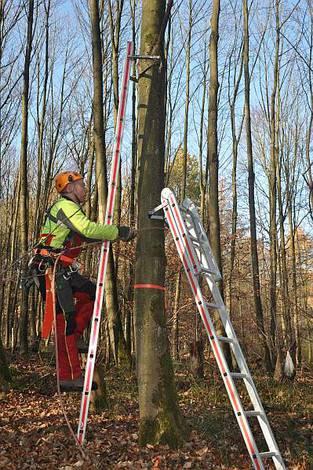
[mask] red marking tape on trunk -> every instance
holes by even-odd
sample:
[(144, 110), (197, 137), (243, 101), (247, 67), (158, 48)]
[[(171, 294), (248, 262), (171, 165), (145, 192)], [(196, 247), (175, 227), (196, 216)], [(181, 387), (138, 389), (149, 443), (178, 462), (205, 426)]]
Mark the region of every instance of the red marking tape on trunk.
[(164, 291), (166, 290), (164, 286), (157, 285), (153, 284), (145, 283), (147, 284), (135, 284), (134, 287), (136, 289), (145, 289), (143, 288), (150, 289), (155, 289)]

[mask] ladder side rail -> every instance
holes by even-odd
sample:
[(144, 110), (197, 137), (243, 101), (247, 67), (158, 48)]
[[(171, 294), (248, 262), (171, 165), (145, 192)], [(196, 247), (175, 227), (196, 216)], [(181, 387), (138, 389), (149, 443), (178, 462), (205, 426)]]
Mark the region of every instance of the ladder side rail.
[[(110, 241), (105, 240), (101, 247), (98, 275), (97, 280), (96, 295), (91, 325), (91, 329), (84, 383), (77, 434), (77, 440), (81, 446), (84, 441), (86, 431), (91, 390), (95, 364), (99, 333), (104, 293), (104, 283), (109, 255)], [(126, 57), (124, 66), (117, 121), (109, 185), (105, 220), (105, 224), (109, 225), (113, 225), (113, 214), (120, 160), (120, 153), (123, 134), (125, 114), (130, 73), (131, 56), (133, 52), (133, 43), (128, 41), (126, 51)]]
[[(218, 268), (211, 258), (211, 261), (206, 254), (206, 250), (204, 248), (201, 244), (203, 244), (203, 240), (200, 236), (199, 231), (194, 223), (194, 222), (190, 213), (185, 213), (184, 219), (187, 229), (191, 237), (191, 241), (196, 253), (200, 263), (203, 268), (207, 269), (212, 272), (217, 280), (222, 279)], [(210, 249), (209, 245), (206, 249)]]
[[(280, 464), (284, 465), (279, 449), (266, 414), (249, 369), (236, 334), (231, 322), (230, 318), (219, 289), (216, 283), (216, 279), (213, 274), (206, 274), (205, 277), (216, 304), (222, 306), (218, 311), (226, 332), (226, 336), (234, 341), (229, 342), (241, 373), (245, 374), (248, 378), (243, 380), (254, 410), (262, 413), (257, 418), (270, 452), (275, 452), (279, 455), (272, 458), (280, 465), (276, 468), (282, 468)], [(204, 240), (207, 236), (202, 225), (198, 212), (193, 202), (188, 199), (185, 205), (186, 212), (185, 215), (186, 224), (189, 233), (191, 232), (193, 236), (199, 239), (199, 245), (194, 248), (199, 258), (200, 265), (202, 263), (202, 255), (204, 255), (208, 266), (216, 266), (209, 242)], [(201, 242), (204, 246), (204, 250), (201, 250)], [(211, 264), (210, 260), (214, 261)]]
[(204, 245), (205, 249), (201, 251), (201, 246), (200, 244), (199, 249), (203, 254), (209, 267), (214, 271), (216, 271), (216, 280), (222, 279), (222, 277), (214, 257), (211, 256), (210, 258), (206, 255), (206, 251), (212, 252), (211, 248), (206, 232), (204, 228), (199, 214), (197, 209), (195, 205), (191, 200), (187, 198), (183, 203), (183, 205), (186, 211), (186, 218), (190, 225), (192, 225), (196, 236), (203, 245)]
[[(215, 282), (214, 275), (209, 273), (204, 275), (209, 288), (213, 296), (215, 304), (219, 305), (221, 307), (217, 309), (220, 315), (227, 337), (233, 340), (233, 344), (232, 342), (231, 345), (234, 355), (239, 359), (238, 365), (242, 373), (243, 372), (249, 374), (249, 370), (244, 358), (242, 351), (240, 347), (238, 339), (229, 317), (224, 301), (217, 286)], [(189, 233), (192, 232), (196, 235), (200, 233), (196, 229), (197, 220), (196, 219), (197, 215), (199, 217), (196, 211), (195, 212), (196, 217), (191, 217), (191, 211), (189, 208), (189, 213), (186, 217), (188, 224), (186, 224)], [(200, 256), (205, 255), (205, 259), (207, 262), (205, 267), (207, 267), (211, 264), (210, 259), (214, 260), (210, 247), (209, 242), (208, 245), (209, 251), (206, 253), (202, 250), (196, 248), (195, 250), (199, 260), (200, 265), (202, 265), (202, 256), (200, 260)]]
[(204, 299), (201, 290), (198, 280), (194, 272), (192, 263), (189, 257), (188, 242), (188, 233), (179, 211), (179, 207), (174, 195), (170, 191), (166, 199), (163, 189), (162, 194), (162, 200), (164, 207), (165, 216), (168, 222), (177, 250), (182, 262), (195, 299), (199, 313), (202, 319), (223, 380), (239, 426), (253, 464), (256, 469), (264, 469), (263, 463), (247, 419), (236, 388), (220, 345)]
[[(237, 336), (233, 327), (228, 313), (219, 289), (217, 286), (213, 275), (207, 274), (205, 276), (209, 288), (213, 296), (215, 303), (221, 307), (218, 311), (220, 315), (227, 337), (233, 340), (233, 341), (230, 345), (237, 361), (238, 366), (241, 372), (250, 376), (250, 372), (241, 349)], [(191, 203), (188, 209), (189, 213), (185, 216), (189, 222), (191, 228), (187, 231), (193, 230), (195, 234), (199, 234), (199, 230), (196, 229), (197, 221), (202, 226), (197, 210)], [(249, 384), (249, 388), (251, 392), (251, 400), (254, 405), (256, 410), (263, 411), (260, 407), (263, 408), (257, 392), (256, 388), (252, 391)], [(206, 259), (210, 258), (214, 260), (209, 243), (206, 243), (210, 251), (206, 255)], [(202, 255), (203, 252), (196, 249), (196, 252), (199, 257), (199, 251)]]
[[(188, 243), (185, 243), (185, 240), (183, 240), (189, 262), (190, 261), (191, 269), (192, 269), (196, 275), (200, 275), (201, 271), (201, 268), (197, 254), (194, 247), (190, 241), (189, 238), (188, 232), (185, 227), (185, 223), (181, 216), (176, 220), (179, 225), (179, 234), (185, 233), (187, 235), (181, 235), (184, 239), (184, 236), (188, 237)], [(180, 209), (175, 197), (171, 191), (171, 194), (174, 198), (171, 204), (173, 204), (175, 208), (175, 212), (177, 208), (180, 216)], [(163, 209), (168, 203), (166, 199), (162, 199)]]
[[(234, 339), (235, 341), (230, 345), (235, 357), (239, 368), (241, 372), (249, 376), (250, 380), (244, 380), (244, 382), (254, 410), (262, 412), (262, 416), (257, 417), (259, 423), (270, 451), (278, 451), (278, 445), (273, 433), (261, 400), (252, 377), (233, 326), (230, 320), (226, 307), (223, 302), (223, 306), (219, 311), (222, 322), (224, 326), (227, 337)], [(207, 274), (206, 280), (216, 303), (223, 301), (218, 287), (213, 279)]]
[(204, 251), (201, 247), (200, 241), (199, 243), (195, 243), (193, 240), (194, 239), (198, 238), (198, 234), (189, 214), (186, 214), (184, 218), (185, 223), (189, 234), (193, 237), (192, 242), (192, 245), (197, 255), (199, 262), (201, 266), (209, 270), (215, 271), (215, 267), (214, 267), (210, 264), (208, 259)]

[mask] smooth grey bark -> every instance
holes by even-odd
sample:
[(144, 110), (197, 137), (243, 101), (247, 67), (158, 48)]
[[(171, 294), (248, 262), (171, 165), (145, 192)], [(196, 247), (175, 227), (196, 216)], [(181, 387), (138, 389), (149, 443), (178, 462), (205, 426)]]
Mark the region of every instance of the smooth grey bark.
[[(220, 0), (213, 0), (211, 20), (211, 30), (209, 46), (210, 68), (209, 93), (208, 118), (208, 132), (207, 153), (209, 176), (209, 195), (208, 202), (209, 224), (209, 236), (213, 255), (222, 276), (222, 259), (221, 254), (220, 231), (219, 196), (219, 166), (217, 125), (218, 117), (218, 105), (217, 101), (219, 84), (218, 79), (218, 48), (219, 28)], [(231, 365), (231, 356), (230, 349), (228, 344), (223, 344), (222, 347), (228, 364)], [(215, 316), (218, 322), (216, 328), (219, 335), (225, 335), (224, 329), (217, 312)], [(219, 287), (223, 297), (223, 282), (221, 280)]]
[[(165, 273), (165, 260), (163, 222), (155, 220), (150, 220), (147, 216), (149, 210), (160, 203), (160, 195), (164, 182), (165, 124), (165, 79), (164, 34), (165, 0), (143, 0), (140, 55), (160, 55), (160, 63), (145, 59), (140, 60), (139, 68), (138, 109), (138, 159), (139, 169), (138, 192), (138, 232), (135, 279), (136, 284), (148, 283), (164, 287)], [(139, 443), (164, 443), (176, 448), (184, 440), (185, 426), (178, 406), (171, 358), (169, 352), (164, 304), (164, 291), (160, 289), (135, 289), (135, 300), (137, 359), (137, 372), (139, 391), (140, 423)]]
[(272, 370), (271, 356), (266, 337), (264, 322), (263, 310), (261, 298), (261, 291), (259, 269), (259, 262), (257, 246), (256, 218), (255, 207), (255, 178), (252, 139), (251, 124), (250, 91), (249, 51), (249, 15), (248, 11), (247, 0), (243, 0), (244, 39), (244, 46), (243, 50), (244, 66), (245, 96), (245, 116), (246, 138), (247, 147), (248, 169), (249, 205), (250, 242), (251, 264), (253, 287), (254, 303), (258, 332), (263, 348), (265, 366), (268, 371)]
[[(136, 197), (136, 178), (137, 156), (137, 136), (136, 132), (137, 124), (136, 108), (137, 90), (137, 85), (135, 79), (132, 84), (132, 141), (131, 152), (132, 156), (131, 161), (130, 192), (129, 226), (134, 226), (136, 218), (136, 207), (135, 203)], [(131, 356), (134, 342), (132, 323), (133, 325), (133, 309), (127, 307), (126, 316), (126, 321), (125, 334), (126, 346), (128, 354)], [(134, 264), (130, 261), (128, 264), (128, 274), (129, 278), (127, 295), (128, 303), (129, 305), (133, 305), (134, 293), (133, 285), (134, 277)], [(131, 15), (132, 21), (132, 39), (134, 52), (136, 50), (136, 6), (137, 0), (130, 0)], [(132, 72), (132, 76), (136, 78), (136, 62), (133, 60)]]
[(218, 153), (217, 121), (218, 117), (217, 100), (219, 84), (218, 79), (218, 44), (219, 28), (220, 0), (213, 0), (213, 6), (211, 20), (211, 31), (209, 48), (210, 54), (210, 70), (209, 93), (208, 122), (208, 136), (207, 155), (209, 162), (209, 228), (210, 242), (214, 256), (221, 273), (222, 271), (221, 249), (220, 242), (220, 222), (218, 192), (218, 172), (219, 168)]
[(44, 68), (44, 81), (43, 85), (41, 111), (39, 108), (40, 106), (40, 101), (39, 97), (40, 91), (40, 72), (39, 74), (40, 61), (38, 57), (38, 78), (37, 85), (38, 89), (37, 100), (37, 121), (38, 143), (37, 175), (37, 189), (35, 201), (35, 213), (34, 240), (38, 240), (39, 231), (42, 224), (44, 209), (41, 204), (42, 190), (43, 152), (44, 154), (44, 136), (46, 123), (47, 101), (49, 70), (49, 35), (50, 31), (49, 27), (51, 0), (44, 3), (45, 15), (45, 45)]
[[(29, 95), (30, 82), (29, 84), (31, 53), (32, 49), (33, 33), (34, 0), (29, 0), (27, 16), (27, 38), (24, 65), (24, 75), (22, 101), (22, 115), (21, 138), (20, 161), (20, 204), (19, 208), (20, 220), (20, 227), (22, 267), (22, 276), (26, 277), (27, 273), (28, 243), (28, 193), (27, 170), (28, 129)], [(22, 288), (21, 313), (21, 322), (20, 339), (21, 353), (28, 354), (28, 288)]]
[(276, 290), (277, 278), (277, 227), (276, 223), (277, 207), (277, 167), (278, 143), (276, 140), (276, 101), (278, 86), (279, 60), (280, 37), (279, 26), (279, 0), (275, 0), (275, 10), (276, 32), (275, 51), (273, 77), (273, 87), (270, 100), (270, 154), (269, 191), (270, 230), (270, 311), (271, 321), (270, 330), (272, 355), (277, 355), (277, 330), (278, 326), (277, 321), (277, 294)]
[[(97, 0), (89, 0), (90, 15), (91, 21), (92, 48), (93, 68), (93, 79), (94, 93), (93, 100), (94, 140), (96, 159), (96, 173), (98, 194), (99, 206), (99, 221), (104, 222), (107, 199), (107, 177), (106, 150), (104, 138), (103, 95), (102, 70), (102, 55), (100, 25), (99, 8)], [(113, 254), (111, 248), (107, 267), (105, 297), (106, 299), (106, 307), (108, 315), (110, 339), (114, 360), (117, 364), (118, 360), (118, 347), (121, 329), (121, 322), (118, 304)]]
[[(189, 113), (190, 99), (190, 72), (191, 50), (191, 45), (193, 21), (193, 1), (189, 0), (189, 15), (187, 39), (185, 48), (186, 54), (186, 85), (185, 104), (184, 121), (183, 144), (183, 151), (182, 160), (183, 158), (182, 172), (181, 201), (185, 200), (186, 194), (187, 172), (188, 146)], [(180, 268), (176, 276), (175, 289), (175, 297), (173, 317), (172, 340), (172, 354), (177, 360), (179, 356), (179, 350), (178, 346), (179, 336), (178, 313), (180, 301), (181, 279), (182, 277)]]

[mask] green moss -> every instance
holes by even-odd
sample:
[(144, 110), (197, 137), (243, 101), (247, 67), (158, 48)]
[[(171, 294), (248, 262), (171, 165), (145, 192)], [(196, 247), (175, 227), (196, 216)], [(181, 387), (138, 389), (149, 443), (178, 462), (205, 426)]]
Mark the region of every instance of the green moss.
[(173, 369), (170, 355), (167, 350), (160, 358), (161, 376), (160, 385), (153, 395), (152, 400), (153, 404), (159, 411), (154, 419), (142, 419), (140, 423), (139, 438), (140, 445), (153, 444), (166, 444), (173, 448), (179, 448), (187, 438), (189, 434), (189, 430), (182, 416), (178, 405), (178, 401), (174, 379)]
[(175, 449), (182, 445), (187, 435), (186, 429), (182, 429), (180, 425), (175, 418), (174, 414), (170, 412), (162, 412), (155, 417), (155, 419), (144, 419), (140, 421), (139, 440), (140, 445), (153, 444), (153, 445), (162, 444), (167, 444), (170, 448)]
[(147, 419), (143, 419), (140, 421), (139, 434), (139, 444), (143, 446), (147, 444), (147, 443), (154, 444), (156, 443), (157, 427), (157, 420)]

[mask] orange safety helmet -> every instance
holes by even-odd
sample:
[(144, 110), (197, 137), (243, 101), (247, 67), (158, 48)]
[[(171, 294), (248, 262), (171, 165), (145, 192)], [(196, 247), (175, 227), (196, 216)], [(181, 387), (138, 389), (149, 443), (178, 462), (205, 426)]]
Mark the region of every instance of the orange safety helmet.
[(65, 171), (67, 172), (62, 172), (58, 174), (55, 178), (55, 184), (56, 190), (60, 193), (64, 190), (69, 183), (79, 180), (83, 180), (83, 176), (77, 172), (73, 171)]

